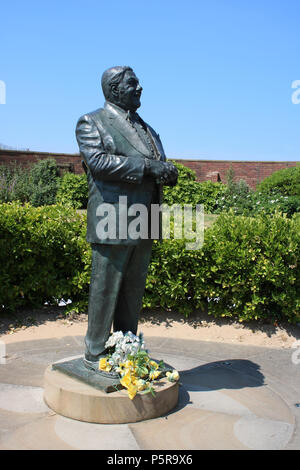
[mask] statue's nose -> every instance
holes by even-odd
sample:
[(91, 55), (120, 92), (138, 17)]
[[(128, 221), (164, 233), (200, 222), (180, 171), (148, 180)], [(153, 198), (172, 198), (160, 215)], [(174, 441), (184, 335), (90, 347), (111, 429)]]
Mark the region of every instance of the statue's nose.
[(140, 84), (138, 84), (137, 88), (138, 89), (136, 90), (141, 92), (143, 89)]

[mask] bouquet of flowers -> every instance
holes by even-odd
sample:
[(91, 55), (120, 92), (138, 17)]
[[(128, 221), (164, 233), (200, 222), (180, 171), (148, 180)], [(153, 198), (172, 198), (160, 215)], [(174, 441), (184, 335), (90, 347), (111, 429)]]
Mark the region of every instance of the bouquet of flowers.
[[(112, 373), (118, 373), (120, 377), (120, 382), (122, 386), (126, 388), (130, 399), (134, 398), (138, 392), (155, 394), (153, 386), (153, 382), (159, 378), (163, 372), (164, 368), (163, 361), (157, 362), (151, 359), (146, 349), (142, 332), (137, 336), (130, 331), (124, 334), (119, 330), (111, 335), (105, 345), (107, 352), (107, 356), (99, 360), (99, 370)], [(173, 373), (169, 371), (165, 374), (170, 382), (179, 380), (179, 373), (173, 369)]]

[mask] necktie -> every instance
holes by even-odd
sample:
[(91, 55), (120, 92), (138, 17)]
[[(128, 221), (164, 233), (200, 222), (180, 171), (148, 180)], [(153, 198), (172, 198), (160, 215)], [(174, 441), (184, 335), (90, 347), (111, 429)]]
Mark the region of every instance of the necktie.
[(139, 116), (137, 113), (133, 113), (129, 111), (128, 110), (127, 116), (126, 118), (135, 129), (141, 139), (150, 151), (151, 153), (151, 157), (154, 159), (160, 160), (161, 156), (158, 150), (155, 142), (148, 128), (144, 122)]

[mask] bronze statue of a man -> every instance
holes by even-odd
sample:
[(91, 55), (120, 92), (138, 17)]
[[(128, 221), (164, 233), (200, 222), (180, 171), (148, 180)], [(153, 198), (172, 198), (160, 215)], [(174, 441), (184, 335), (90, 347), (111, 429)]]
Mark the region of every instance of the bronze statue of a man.
[[(135, 238), (125, 235), (131, 217), (124, 219), (120, 216), (122, 209), (120, 202), (126, 200), (128, 207), (134, 204), (143, 204), (149, 211), (151, 204), (161, 204), (162, 185), (175, 185), (177, 181), (177, 168), (167, 160), (159, 136), (135, 111), (139, 108), (142, 88), (132, 68), (125, 66), (117, 66), (104, 71), (102, 78), (102, 89), (106, 101), (104, 107), (81, 117), (77, 123), (76, 136), (88, 180), (89, 194), (87, 213), (87, 240), (92, 245), (92, 267), (89, 296), (88, 317), (88, 327), (85, 339), (86, 349), (84, 363), (89, 368), (97, 371), (99, 359), (105, 354), (105, 344), (113, 327), (114, 331), (132, 332), (136, 334), (138, 322), (138, 315), (141, 309), (148, 267), (151, 255), (152, 241), (151, 237)], [(110, 203), (117, 214), (116, 219), (118, 225), (115, 229), (115, 235), (108, 237), (99, 230), (99, 222), (105, 213), (100, 208), (107, 207)]]

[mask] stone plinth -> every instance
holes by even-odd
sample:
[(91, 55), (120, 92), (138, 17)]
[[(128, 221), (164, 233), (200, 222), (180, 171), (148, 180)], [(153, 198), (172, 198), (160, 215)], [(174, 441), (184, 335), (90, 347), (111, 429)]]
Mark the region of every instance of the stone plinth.
[(126, 390), (124, 389), (108, 393), (77, 378), (64, 373), (49, 366), (46, 370), (44, 377), (44, 399), (47, 405), (57, 413), (66, 417), (82, 421), (93, 423), (112, 424), (131, 423), (154, 418), (164, 415), (175, 407), (178, 401), (178, 383), (171, 383), (165, 377), (155, 383), (154, 389), (157, 396), (153, 397), (150, 393), (143, 395), (138, 393), (132, 401), (129, 397)]
[(83, 357), (79, 357), (81, 358), (77, 358), (65, 361), (60, 361), (56, 363), (52, 364), (52, 368), (61, 372), (67, 375), (85, 383), (95, 388), (106, 392), (107, 393), (115, 391), (119, 389), (123, 388), (120, 383), (118, 374), (116, 378), (109, 377), (104, 373), (96, 373), (92, 370), (86, 368), (83, 361)]

